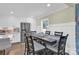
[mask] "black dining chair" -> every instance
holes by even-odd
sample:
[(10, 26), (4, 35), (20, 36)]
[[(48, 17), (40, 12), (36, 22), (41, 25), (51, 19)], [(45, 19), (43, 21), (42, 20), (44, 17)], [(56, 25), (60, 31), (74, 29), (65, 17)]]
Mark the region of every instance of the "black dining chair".
[(46, 35), (50, 35), (50, 31), (46, 31), (45, 33)]
[(54, 34), (56, 36), (62, 36), (63, 34), (63, 32), (61, 32), (55, 31)]
[[(33, 37), (33, 41), (34, 40), (41, 44), (43, 42), (41, 40), (37, 40), (40, 38)], [(39, 36), (39, 37), (43, 37), (45, 34), (42, 32), (35, 34)]]
[(65, 50), (67, 39), (69, 34), (65, 35), (67, 36), (62, 36), (59, 42), (58, 50), (58, 54), (61, 55), (65, 55)]
[[(45, 47), (42, 45), (38, 43), (34, 40), (33, 41), (32, 36), (26, 36), (25, 46), (25, 50), (24, 54), (31, 55), (40, 55), (44, 53), (41, 51), (44, 51)], [(26, 47), (27, 45), (27, 49)]]
[(52, 51), (53, 54), (61, 55), (65, 55), (65, 51), (66, 43), (68, 37), (68, 33), (66, 36), (61, 36), (57, 46), (55, 46), (51, 45), (53, 46), (49, 45), (46, 47), (51, 51)]
[(38, 32), (34, 31), (31, 31), (31, 34), (36, 34)]
[[(33, 35), (37, 33), (36, 31), (31, 31), (31, 35)], [(36, 38), (32, 38), (35, 40), (36, 40)]]

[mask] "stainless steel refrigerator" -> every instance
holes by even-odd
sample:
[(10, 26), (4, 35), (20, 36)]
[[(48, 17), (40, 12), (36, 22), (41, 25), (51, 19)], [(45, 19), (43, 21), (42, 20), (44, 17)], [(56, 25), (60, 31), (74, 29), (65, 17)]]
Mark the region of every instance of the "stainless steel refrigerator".
[(20, 32), (21, 36), (20, 35), (21, 38), (21, 42), (24, 42), (25, 38), (25, 34), (30, 32), (30, 23), (27, 23), (21, 22), (20, 26), (21, 28), (21, 34)]

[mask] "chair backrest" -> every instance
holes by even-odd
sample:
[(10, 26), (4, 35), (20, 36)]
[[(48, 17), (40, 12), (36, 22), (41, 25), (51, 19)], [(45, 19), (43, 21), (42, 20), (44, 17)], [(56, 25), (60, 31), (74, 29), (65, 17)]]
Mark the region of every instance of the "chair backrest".
[(66, 36), (61, 36), (60, 41), (59, 39), (58, 50), (58, 54), (63, 55), (65, 55), (65, 50), (66, 42), (68, 37), (68, 33)]
[(46, 31), (45, 34), (50, 35), (50, 31)]
[[(34, 51), (34, 46), (32, 38), (32, 36), (26, 35), (25, 46), (26, 49), (24, 49), (28, 51), (24, 51), (28, 53), (26, 54), (29, 55), (35, 54)], [(26, 47), (27, 45), (27, 49)]]
[(63, 34), (63, 32), (59, 32), (55, 31), (54, 34), (56, 36), (62, 36)]
[(31, 34), (36, 34), (36, 31), (31, 31)]

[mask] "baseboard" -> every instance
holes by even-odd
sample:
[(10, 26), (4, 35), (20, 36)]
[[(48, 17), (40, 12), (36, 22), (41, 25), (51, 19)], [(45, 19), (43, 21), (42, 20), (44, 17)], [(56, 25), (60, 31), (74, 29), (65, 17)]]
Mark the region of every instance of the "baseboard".
[(12, 44), (12, 45), (17, 44), (23, 43), (21, 42), (15, 42), (13, 43)]

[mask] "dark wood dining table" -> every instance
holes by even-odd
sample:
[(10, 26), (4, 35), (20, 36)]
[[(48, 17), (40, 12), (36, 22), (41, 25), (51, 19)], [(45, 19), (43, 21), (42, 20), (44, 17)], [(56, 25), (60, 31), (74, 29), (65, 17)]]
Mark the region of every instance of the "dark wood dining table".
[[(30, 34), (29, 33), (25, 35), (28, 36), (30, 35), (32, 37), (33, 40), (36, 40), (36, 42), (40, 43), (41, 44), (45, 47), (45, 51), (44, 52), (47, 54), (48, 49), (46, 44), (54, 45), (55, 43), (57, 43), (58, 40), (60, 39), (60, 36), (55, 36), (55, 35), (37, 34), (37, 33), (36, 34)], [(39, 42), (42, 42), (42, 43)], [(43, 43), (43, 44), (42, 43)]]
[(60, 37), (60, 36), (51, 35), (39, 34), (34, 34), (30, 36), (34, 37), (32, 38), (36, 38), (36, 40), (40, 40), (46, 43), (53, 44), (57, 42), (58, 39), (59, 41)]

